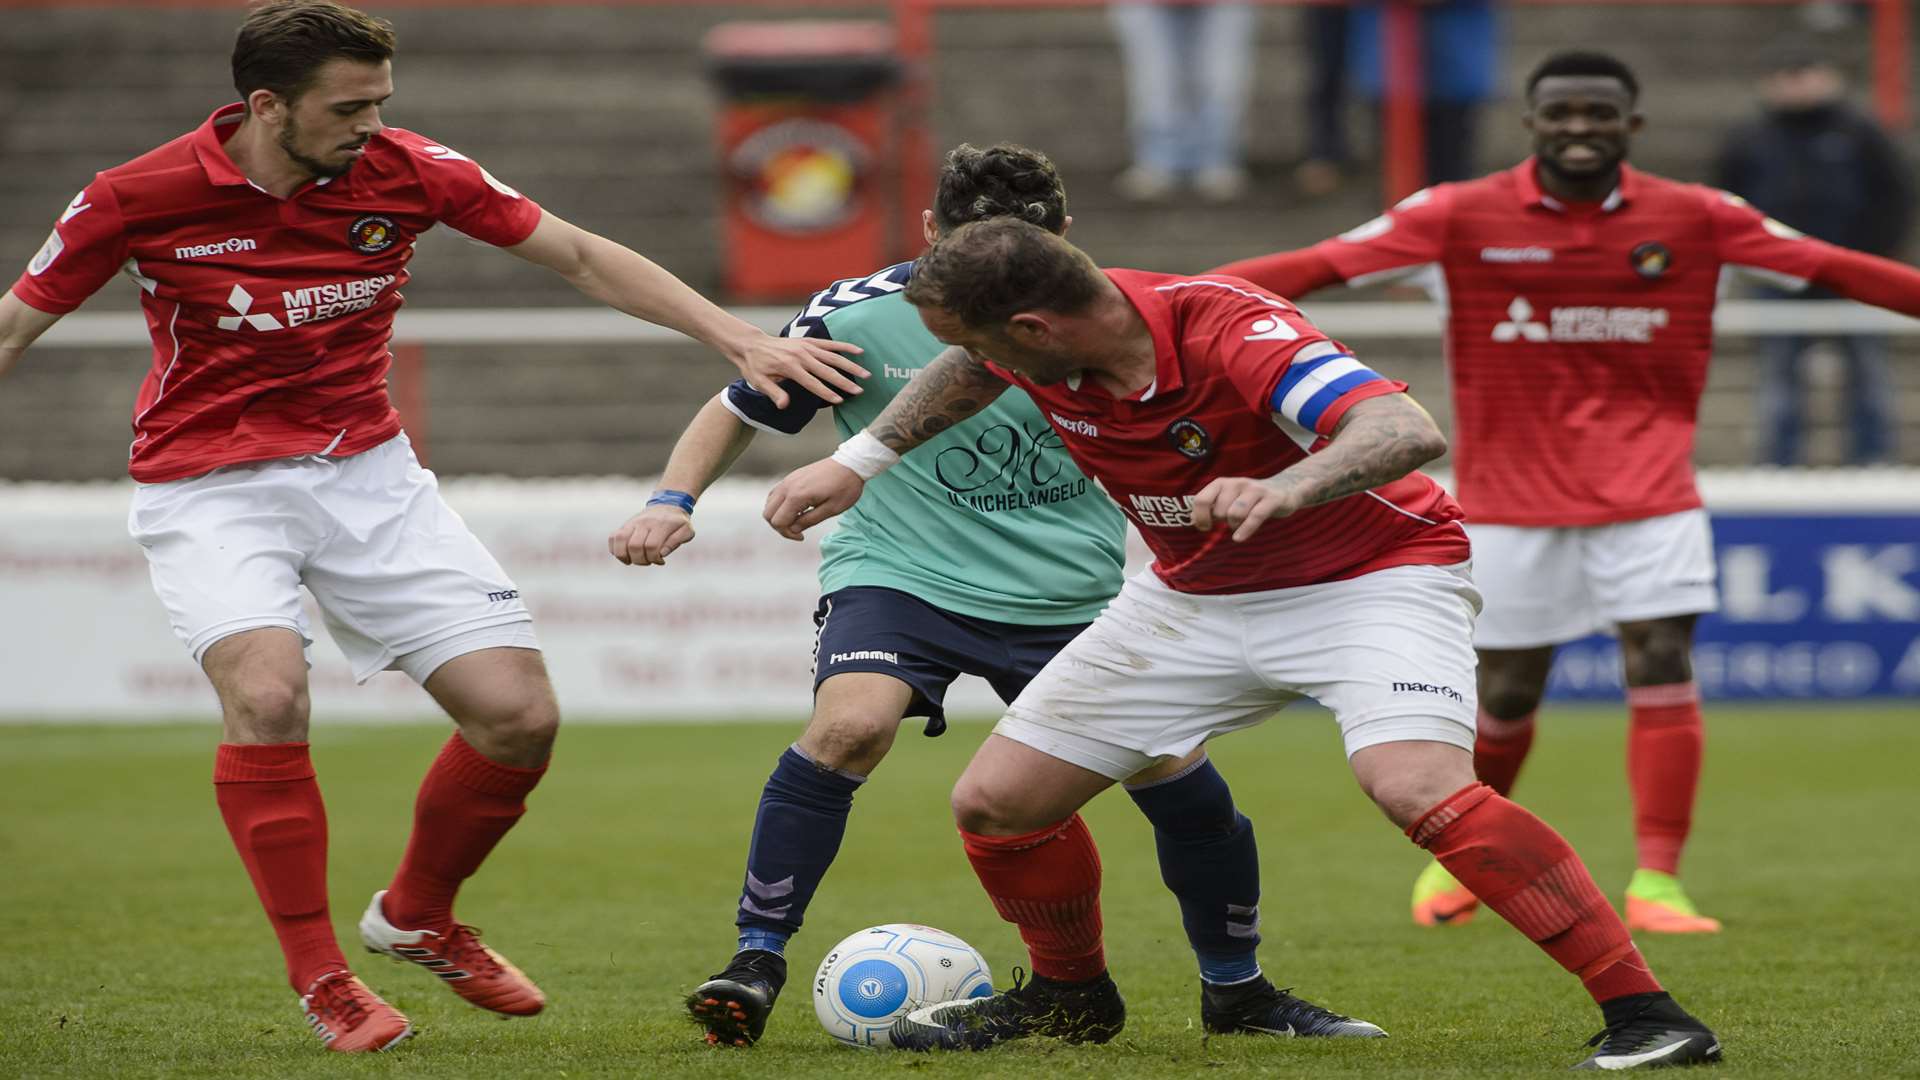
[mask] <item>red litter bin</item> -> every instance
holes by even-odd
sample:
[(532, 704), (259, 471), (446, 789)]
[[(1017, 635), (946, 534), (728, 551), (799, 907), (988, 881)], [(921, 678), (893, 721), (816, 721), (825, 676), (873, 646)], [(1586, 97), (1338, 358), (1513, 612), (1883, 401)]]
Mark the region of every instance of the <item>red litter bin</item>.
[(895, 215), (888, 202), (896, 129), (891, 91), (902, 78), (891, 27), (875, 21), (734, 22), (715, 27), (704, 41), (710, 69), (724, 100), (717, 125), (724, 186), (725, 288), (738, 299), (782, 300), (805, 295), (832, 279), (869, 273), (886, 262)]

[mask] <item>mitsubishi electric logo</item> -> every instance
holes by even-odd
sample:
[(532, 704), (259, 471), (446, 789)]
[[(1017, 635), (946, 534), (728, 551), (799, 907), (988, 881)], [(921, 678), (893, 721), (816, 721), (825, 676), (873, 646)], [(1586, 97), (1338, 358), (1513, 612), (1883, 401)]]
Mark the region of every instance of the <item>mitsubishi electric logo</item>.
[(259, 331), (273, 331), (314, 321), (320, 321), (370, 309), (378, 303), (385, 291), (397, 281), (396, 275), (389, 274), (283, 291), (279, 294), (285, 315), (285, 322), (270, 313), (252, 311), (256, 298), (237, 283), (229, 294), (228, 304), (236, 314), (219, 318), (216, 323), (222, 330), (240, 330), (243, 325)]
[(243, 324), (260, 331), (276, 331), (286, 328), (274, 315), (264, 313), (250, 314), (255, 298), (237, 283), (229, 294), (228, 304), (238, 315), (220, 317), (217, 321), (219, 328), (225, 330), (239, 330)]
[(1507, 308), (1507, 319), (1496, 324), (1491, 333), (1492, 340), (1498, 342), (1618, 343), (1651, 344), (1655, 330), (1669, 326), (1669, 313), (1665, 308), (1583, 305), (1556, 307), (1549, 311), (1546, 322), (1538, 321), (1534, 307), (1523, 297), (1516, 297)]
[(1522, 338), (1531, 342), (1545, 342), (1551, 339), (1546, 325), (1533, 320), (1534, 310), (1524, 297), (1516, 297), (1507, 308), (1507, 320), (1496, 324), (1492, 332), (1492, 340), (1499, 342), (1511, 342)]

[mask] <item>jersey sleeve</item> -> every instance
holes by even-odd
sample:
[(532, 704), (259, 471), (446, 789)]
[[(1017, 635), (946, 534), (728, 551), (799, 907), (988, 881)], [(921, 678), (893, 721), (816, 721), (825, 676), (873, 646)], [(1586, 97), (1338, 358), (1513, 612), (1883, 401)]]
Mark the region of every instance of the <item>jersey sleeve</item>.
[(415, 170), (428, 194), (436, 217), (459, 232), (494, 246), (507, 247), (521, 243), (529, 237), (541, 218), (542, 208), (516, 190), (503, 183), (476, 162), (457, 151), (412, 132), (394, 130), (393, 137), (406, 148), (413, 161)]
[(1803, 234), (1761, 213), (1743, 198), (1725, 191), (1710, 190), (1710, 209), (1717, 258), (1721, 263), (1780, 287), (1799, 291), (1820, 274), (1831, 246)]
[(1312, 250), (1322, 256), (1349, 285), (1376, 284), (1413, 276), (1441, 261), (1452, 194), (1446, 186), (1415, 191), (1382, 215), (1314, 246)]
[(1318, 435), (1330, 435), (1351, 405), (1366, 398), (1404, 391), (1407, 385), (1382, 376), (1355, 358), (1345, 346), (1327, 337), (1295, 308), (1279, 300), (1248, 292), (1220, 299), (1210, 292), (1204, 301), (1216, 306), (1214, 343), (1223, 369), (1251, 410), (1270, 413), (1276, 418)]
[(125, 264), (129, 256), (120, 210), (110, 183), (98, 176), (66, 206), (40, 250), (36, 253), (10, 291), (27, 305), (49, 314), (63, 315), (75, 309), (109, 280)]
[[(761, 430), (788, 435), (799, 433), (820, 410), (829, 406), (828, 402), (800, 386), (790, 383), (786, 385), (789, 401), (785, 408), (777, 407), (768, 396), (755, 389), (743, 379), (738, 379), (728, 386), (722, 400), (725, 407), (743, 422)], [(807, 303), (780, 331), (781, 337), (833, 339), (824, 317), (835, 308), (831, 304), (834, 290), (845, 283), (837, 282), (832, 286), (813, 295)]]

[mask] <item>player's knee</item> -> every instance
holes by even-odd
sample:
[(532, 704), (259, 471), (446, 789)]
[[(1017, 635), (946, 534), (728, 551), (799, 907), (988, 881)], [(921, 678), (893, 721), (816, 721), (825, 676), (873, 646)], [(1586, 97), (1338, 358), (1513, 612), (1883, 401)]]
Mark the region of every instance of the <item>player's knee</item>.
[(817, 717), (800, 741), (801, 749), (813, 760), (828, 767), (867, 776), (890, 749), (899, 720), (862, 716)]
[(1650, 635), (1635, 647), (1625, 650), (1623, 658), (1628, 684), (1635, 686), (1663, 685), (1686, 682), (1691, 679), (1690, 648), (1686, 638), (1674, 635)]
[(220, 693), (228, 740), (264, 743), (300, 741), (306, 737), (309, 709), (308, 693), (304, 685), (275, 678), (262, 678), (227, 687)]
[(1465, 785), (1458, 776), (1434, 772), (1403, 771), (1371, 777), (1362, 782), (1366, 793), (1392, 822), (1403, 829), (1410, 826), (1430, 810)]
[(511, 747), (517, 757), (543, 759), (549, 755), (560, 724), (558, 704), (551, 693), (536, 694), (513, 710), (495, 728), (495, 738)]
[(956, 824), (962, 831), (982, 835), (1016, 835), (1030, 831), (1017, 806), (990, 782), (964, 773), (952, 791), (951, 804)]
[(1479, 691), (1479, 708), (1490, 715), (1500, 720), (1516, 720), (1536, 711), (1541, 701), (1542, 689), (1528, 681), (1496, 675), (1483, 678)]

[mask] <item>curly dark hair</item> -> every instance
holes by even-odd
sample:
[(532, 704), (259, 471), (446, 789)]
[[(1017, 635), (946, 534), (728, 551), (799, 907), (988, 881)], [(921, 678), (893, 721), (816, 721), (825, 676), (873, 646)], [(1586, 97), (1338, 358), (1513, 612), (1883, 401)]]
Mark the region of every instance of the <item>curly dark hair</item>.
[(945, 235), (917, 260), (904, 295), (914, 306), (944, 309), (971, 327), (998, 327), (1020, 312), (1043, 310), (1071, 314), (1083, 311), (1099, 297), (1102, 274), (1090, 257), (1058, 235), (1015, 217), (1001, 216), (966, 224)]
[(965, 142), (948, 153), (941, 168), (933, 209), (936, 223), (943, 234), (970, 222), (1008, 215), (1058, 234), (1065, 229), (1066, 197), (1064, 183), (1052, 161), (1041, 152), (1006, 142), (982, 150)]

